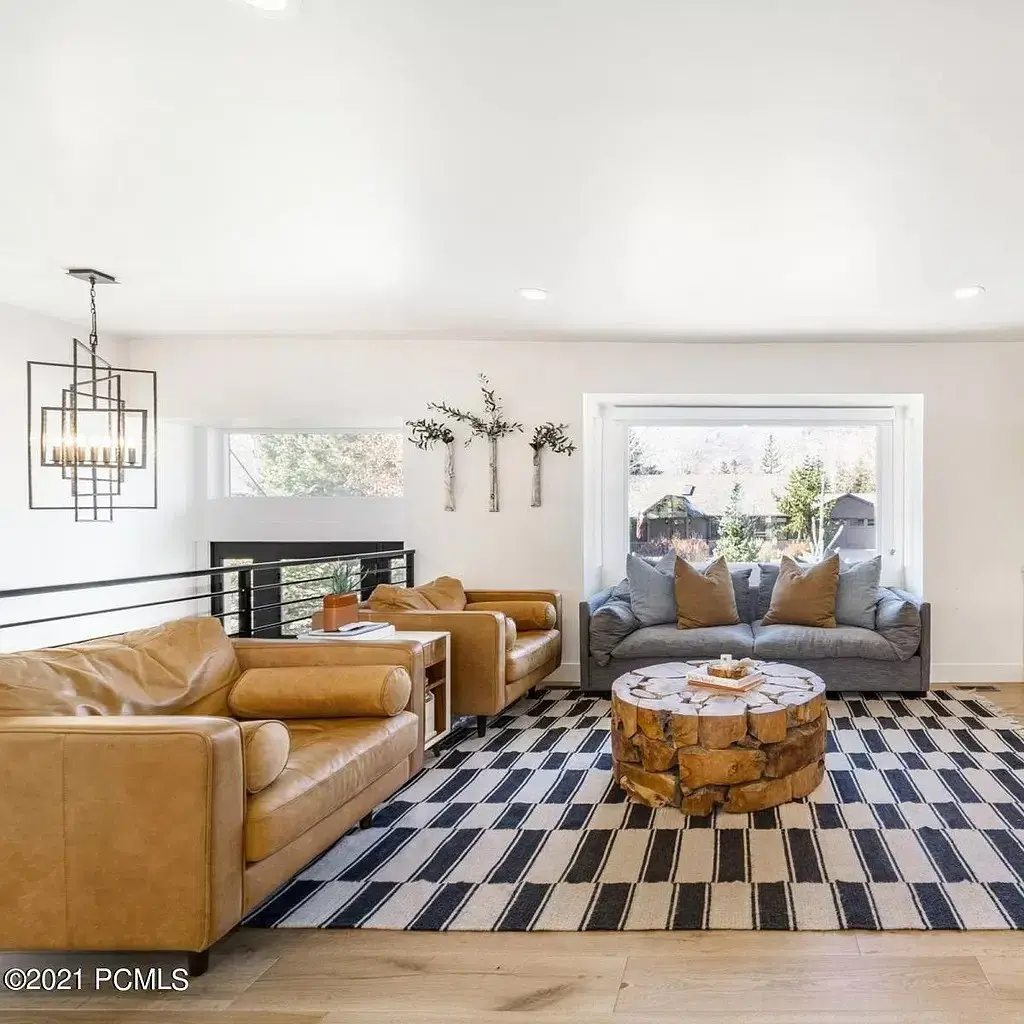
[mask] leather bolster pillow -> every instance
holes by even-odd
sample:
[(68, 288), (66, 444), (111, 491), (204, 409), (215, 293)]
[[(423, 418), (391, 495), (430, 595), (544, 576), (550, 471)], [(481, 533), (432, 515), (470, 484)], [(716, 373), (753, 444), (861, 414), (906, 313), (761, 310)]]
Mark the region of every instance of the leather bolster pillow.
[(286, 726), (280, 721), (259, 720), (239, 722), (242, 734), (245, 783), (248, 793), (255, 794), (265, 789), (278, 778), (285, 768), (290, 751), (290, 738)]
[(259, 668), (249, 669), (243, 672), (231, 690), (228, 700), (231, 710), (237, 717), (247, 719), (272, 717), (287, 719), (350, 717), (392, 717), (405, 708), (411, 695), (412, 683), (408, 672), (400, 666), (382, 665), (350, 665)]
[(519, 632), (553, 629), (556, 622), (556, 612), (553, 604), (542, 601), (508, 601), (471, 602), (466, 605), (466, 611), (499, 611), (515, 622)]

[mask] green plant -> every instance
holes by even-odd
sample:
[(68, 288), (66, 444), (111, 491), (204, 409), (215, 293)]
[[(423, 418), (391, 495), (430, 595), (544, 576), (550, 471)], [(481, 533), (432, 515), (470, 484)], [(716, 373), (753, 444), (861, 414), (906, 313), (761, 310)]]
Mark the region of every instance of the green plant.
[(723, 557), (730, 562), (749, 562), (756, 558), (760, 545), (753, 535), (752, 525), (748, 517), (740, 511), (741, 485), (737, 482), (731, 489), (730, 500), (720, 523), (719, 536), (715, 546), (716, 557)]
[(534, 428), (533, 437), (529, 443), (531, 448), (537, 453), (546, 447), (556, 454), (572, 455), (576, 449), (576, 445), (569, 439), (565, 432), (568, 425), (564, 423), (555, 424), (548, 422)]
[(365, 576), (360, 570), (359, 562), (340, 562), (333, 570), (331, 574), (329, 594), (345, 594), (360, 590)]
[(473, 436), (484, 437), (492, 441), (517, 431), (521, 432), (523, 428), (521, 423), (504, 419), (500, 400), (496, 396), (495, 391), (490, 386), (488, 377), (481, 372), (478, 376), (481, 392), (484, 399), (484, 415), (463, 411), (444, 402), (436, 403), (428, 403), (428, 408), (441, 412), (453, 419), (468, 425), (472, 436), (466, 440), (465, 444), (470, 445)]
[(455, 434), (447, 424), (431, 419), (423, 419), (405, 422), (410, 429), (410, 435), (409, 439), (418, 449), (428, 450), (438, 443), (449, 444), (454, 442)]

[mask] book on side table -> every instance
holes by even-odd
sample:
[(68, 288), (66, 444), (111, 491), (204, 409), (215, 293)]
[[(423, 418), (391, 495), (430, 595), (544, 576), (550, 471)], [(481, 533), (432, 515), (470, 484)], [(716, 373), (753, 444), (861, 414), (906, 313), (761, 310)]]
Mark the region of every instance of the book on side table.
[(299, 635), (298, 639), (311, 641), (363, 639), (377, 639), (394, 635), (396, 631), (393, 624), (380, 622), (360, 621), (342, 625), (337, 631), (329, 632), (319, 629), (315, 629)]

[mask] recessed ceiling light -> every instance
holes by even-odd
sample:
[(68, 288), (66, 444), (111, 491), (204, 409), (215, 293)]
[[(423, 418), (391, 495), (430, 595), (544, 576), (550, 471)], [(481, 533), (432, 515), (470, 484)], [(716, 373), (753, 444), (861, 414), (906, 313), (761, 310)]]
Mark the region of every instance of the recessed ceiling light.
[(547, 299), (548, 295), (547, 290), (534, 287), (525, 287), (517, 290), (517, 294), (522, 298), (529, 301), (541, 301)]
[(953, 294), (956, 299), (968, 299), (978, 297), (985, 293), (986, 289), (980, 285), (967, 286), (959, 287), (954, 290)]

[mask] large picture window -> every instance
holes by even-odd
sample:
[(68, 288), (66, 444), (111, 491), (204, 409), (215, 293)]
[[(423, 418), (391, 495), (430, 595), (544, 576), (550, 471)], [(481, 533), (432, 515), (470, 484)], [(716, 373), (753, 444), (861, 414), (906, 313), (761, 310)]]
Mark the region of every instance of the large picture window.
[(898, 406), (824, 407), (679, 407), (611, 404), (600, 406), (600, 450), (597, 547), (603, 586), (619, 580), (627, 552), (653, 560), (671, 552), (697, 562), (723, 555), (730, 562), (777, 562), (784, 554), (807, 563), (836, 552), (847, 562), (882, 555), (884, 581), (895, 586), (904, 584), (909, 522), (905, 468), (907, 463), (905, 410)]
[(287, 431), (227, 432), (226, 451), (228, 495), (232, 497), (331, 497), (398, 498), (403, 492), (402, 433), (389, 430), (361, 430), (357, 431)]

